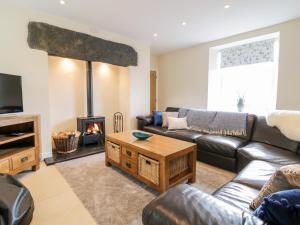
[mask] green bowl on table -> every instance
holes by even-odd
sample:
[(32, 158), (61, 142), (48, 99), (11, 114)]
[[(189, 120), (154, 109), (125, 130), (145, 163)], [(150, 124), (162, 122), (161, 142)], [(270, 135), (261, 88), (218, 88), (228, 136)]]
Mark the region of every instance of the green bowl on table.
[(152, 135), (147, 133), (141, 132), (133, 132), (132, 135), (139, 140), (146, 140), (152, 136)]

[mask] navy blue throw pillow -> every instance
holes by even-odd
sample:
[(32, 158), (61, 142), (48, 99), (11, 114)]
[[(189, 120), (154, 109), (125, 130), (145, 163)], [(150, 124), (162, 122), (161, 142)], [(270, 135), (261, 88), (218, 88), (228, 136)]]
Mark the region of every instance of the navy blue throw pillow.
[(300, 189), (292, 189), (289, 190), (277, 192), (265, 198), (263, 203), (255, 210), (254, 215), (258, 217), (268, 224), (273, 225), (300, 225)]
[(153, 117), (154, 125), (157, 126), (162, 126), (163, 120), (162, 116), (162, 112), (160, 111), (154, 111), (153, 113)]

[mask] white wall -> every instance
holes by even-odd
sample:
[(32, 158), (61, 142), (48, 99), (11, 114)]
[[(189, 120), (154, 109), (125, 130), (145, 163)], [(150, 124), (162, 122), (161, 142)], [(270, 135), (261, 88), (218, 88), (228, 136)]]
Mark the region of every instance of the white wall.
[[(68, 59), (51, 56), (49, 58), (49, 94), (51, 132), (57, 132), (65, 130), (76, 130), (76, 121), (77, 117), (86, 116), (86, 104), (86, 62), (79, 60)], [(128, 70), (124, 69), (127, 72), (120, 73), (121, 67), (103, 63), (95, 62), (92, 64), (93, 70), (93, 88), (94, 116), (106, 116), (106, 132), (113, 132), (113, 114), (116, 112), (121, 111), (119, 98), (120, 94), (119, 85), (121, 77), (128, 77)], [(129, 85), (126, 85), (122, 90), (122, 94), (129, 90)], [(128, 104), (128, 98), (123, 100), (124, 103)], [(123, 114), (128, 116), (128, 110)]]
[[(130, 45), (138, 52), (138, 67), (128, 67), (130, 84), (129, 89), (130, 101), (127, 102), (130, 109), (127, 118), (128, 122), (133, 128), (135, 125), (135, 116), (139, 114), (144, 114), (149, 112), (149, 81), (150, 59), (150, 50), (147, 44), (116, 34), (111, 33), (97, 29), (92, 29), (88, 26), (71, 21), (66, 19), (27, 9), (19, 8), (4, 3), (0, 3), (0, 25), (1, 29), (0, 42), (0, 72), (5, 73), (22, 75), (23, 82), (24, 114), (41, 114), (42, 144), (42, 151), (43, 157), (47, 157), (51, 155), (51, 130), (50, 107), (49, 85), (48, 74), (48, 57), (46, 52), (30, 49), (27, 43), (27, 26), (29, 21), (38, 21), (89, 34), (113, 41), (119, 42)], [(97, 30), (97, 33), (90, 31)], [(97, 106), (100, 113), (100, 107)]]
[(299, 62), (300, 54), (300, 19), (295, 20), (258, 30), (242, 34), (216, 41), (197, 45), (189, 48), (179, 50), (163, 55), (159, 57), (159, 72), (160, 76), (159, 85), (159, 107), (162, 111), (166, 106), (171, 106), (203, 108), (207, 108), (208, 76), (209, 52), (210, 47), (221, 45), (257, 36), (280, 31), (280, 51), (277, 100), (277, 109), (281, 109), (300, 110), (300, 66)]
[(85, 62), (78, 60), (74, 60), (51, 56), (49, 59), (49, 97), (50, 119), (51, 132), (57, 132), (65, 130), (76, 130), (76, 117), (85, 115), (85, 99), (86, 95), (85, 86)]
[[(113, 132), (113, 117), (114, 113), (120, 111), (119, 88), (119, 79), (123, 76), (129, 77), (127, 73), (120, 74), (120, 68), (121, 67), (103, 63), (96, 62), (98, 63), (93, 63), (93, 90), (94, 114), (95, 116), (100, 115), (105, 116), (106, 120), (106, 133), (110, 133)], [(129, 88), (128, 84), (122, 92), (128, 90)], [(125, 115), (128, 116), (128, 112), (121, 112)], [(128, 99), (125, 100), (126, 104), (130, 104), (129, 103)]]
[(119, 111), (122, 112), (124, 119), (124, 124), (123, 122), (124, 130), (126, 130), (130, 129), (130, 123), (131, 123), (130, 119), (128, 119), (130, 112), (130, 107), (131, 103), (130, 96), (130, 91), (128, 87), (130, 87), (129, 74), (129, 69), (124, 67), (120, 67), (119, 70)]
[(154, 55), (151, 55), (150, 58), (150, 69), (153, 71), (158, 71), (159, 67), (158, 69), (158, 56)]

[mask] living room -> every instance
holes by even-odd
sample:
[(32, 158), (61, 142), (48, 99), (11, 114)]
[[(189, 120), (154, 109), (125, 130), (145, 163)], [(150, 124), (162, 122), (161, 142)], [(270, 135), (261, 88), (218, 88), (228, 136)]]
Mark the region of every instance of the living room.
[(299, 224), (300, 190), (300, 104), (299, 75), (300, 3), (294, 0), (282, 1), (278, 0), (248, 1), (225, 0), (176, 2), (172, 1), (81, 1), (77, 0), (37, 1), (4, 0), (0, 4), (1, 43), (0, 70), (0, 174), (0, 225), (87, 224), (123, 225), (198, 224)]

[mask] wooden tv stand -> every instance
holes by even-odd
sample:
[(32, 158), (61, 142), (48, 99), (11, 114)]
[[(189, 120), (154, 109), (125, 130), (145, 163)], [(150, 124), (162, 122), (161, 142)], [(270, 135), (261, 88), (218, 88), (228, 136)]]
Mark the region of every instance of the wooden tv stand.
[(6, 173), (14, 175), (27, 169), (32, 168), (34, 171), (39, 169), (40, 157), (40, 117), (36, 115), (31, 116), (22, 116), (4, 117), (0, 117), (0, 173)]

